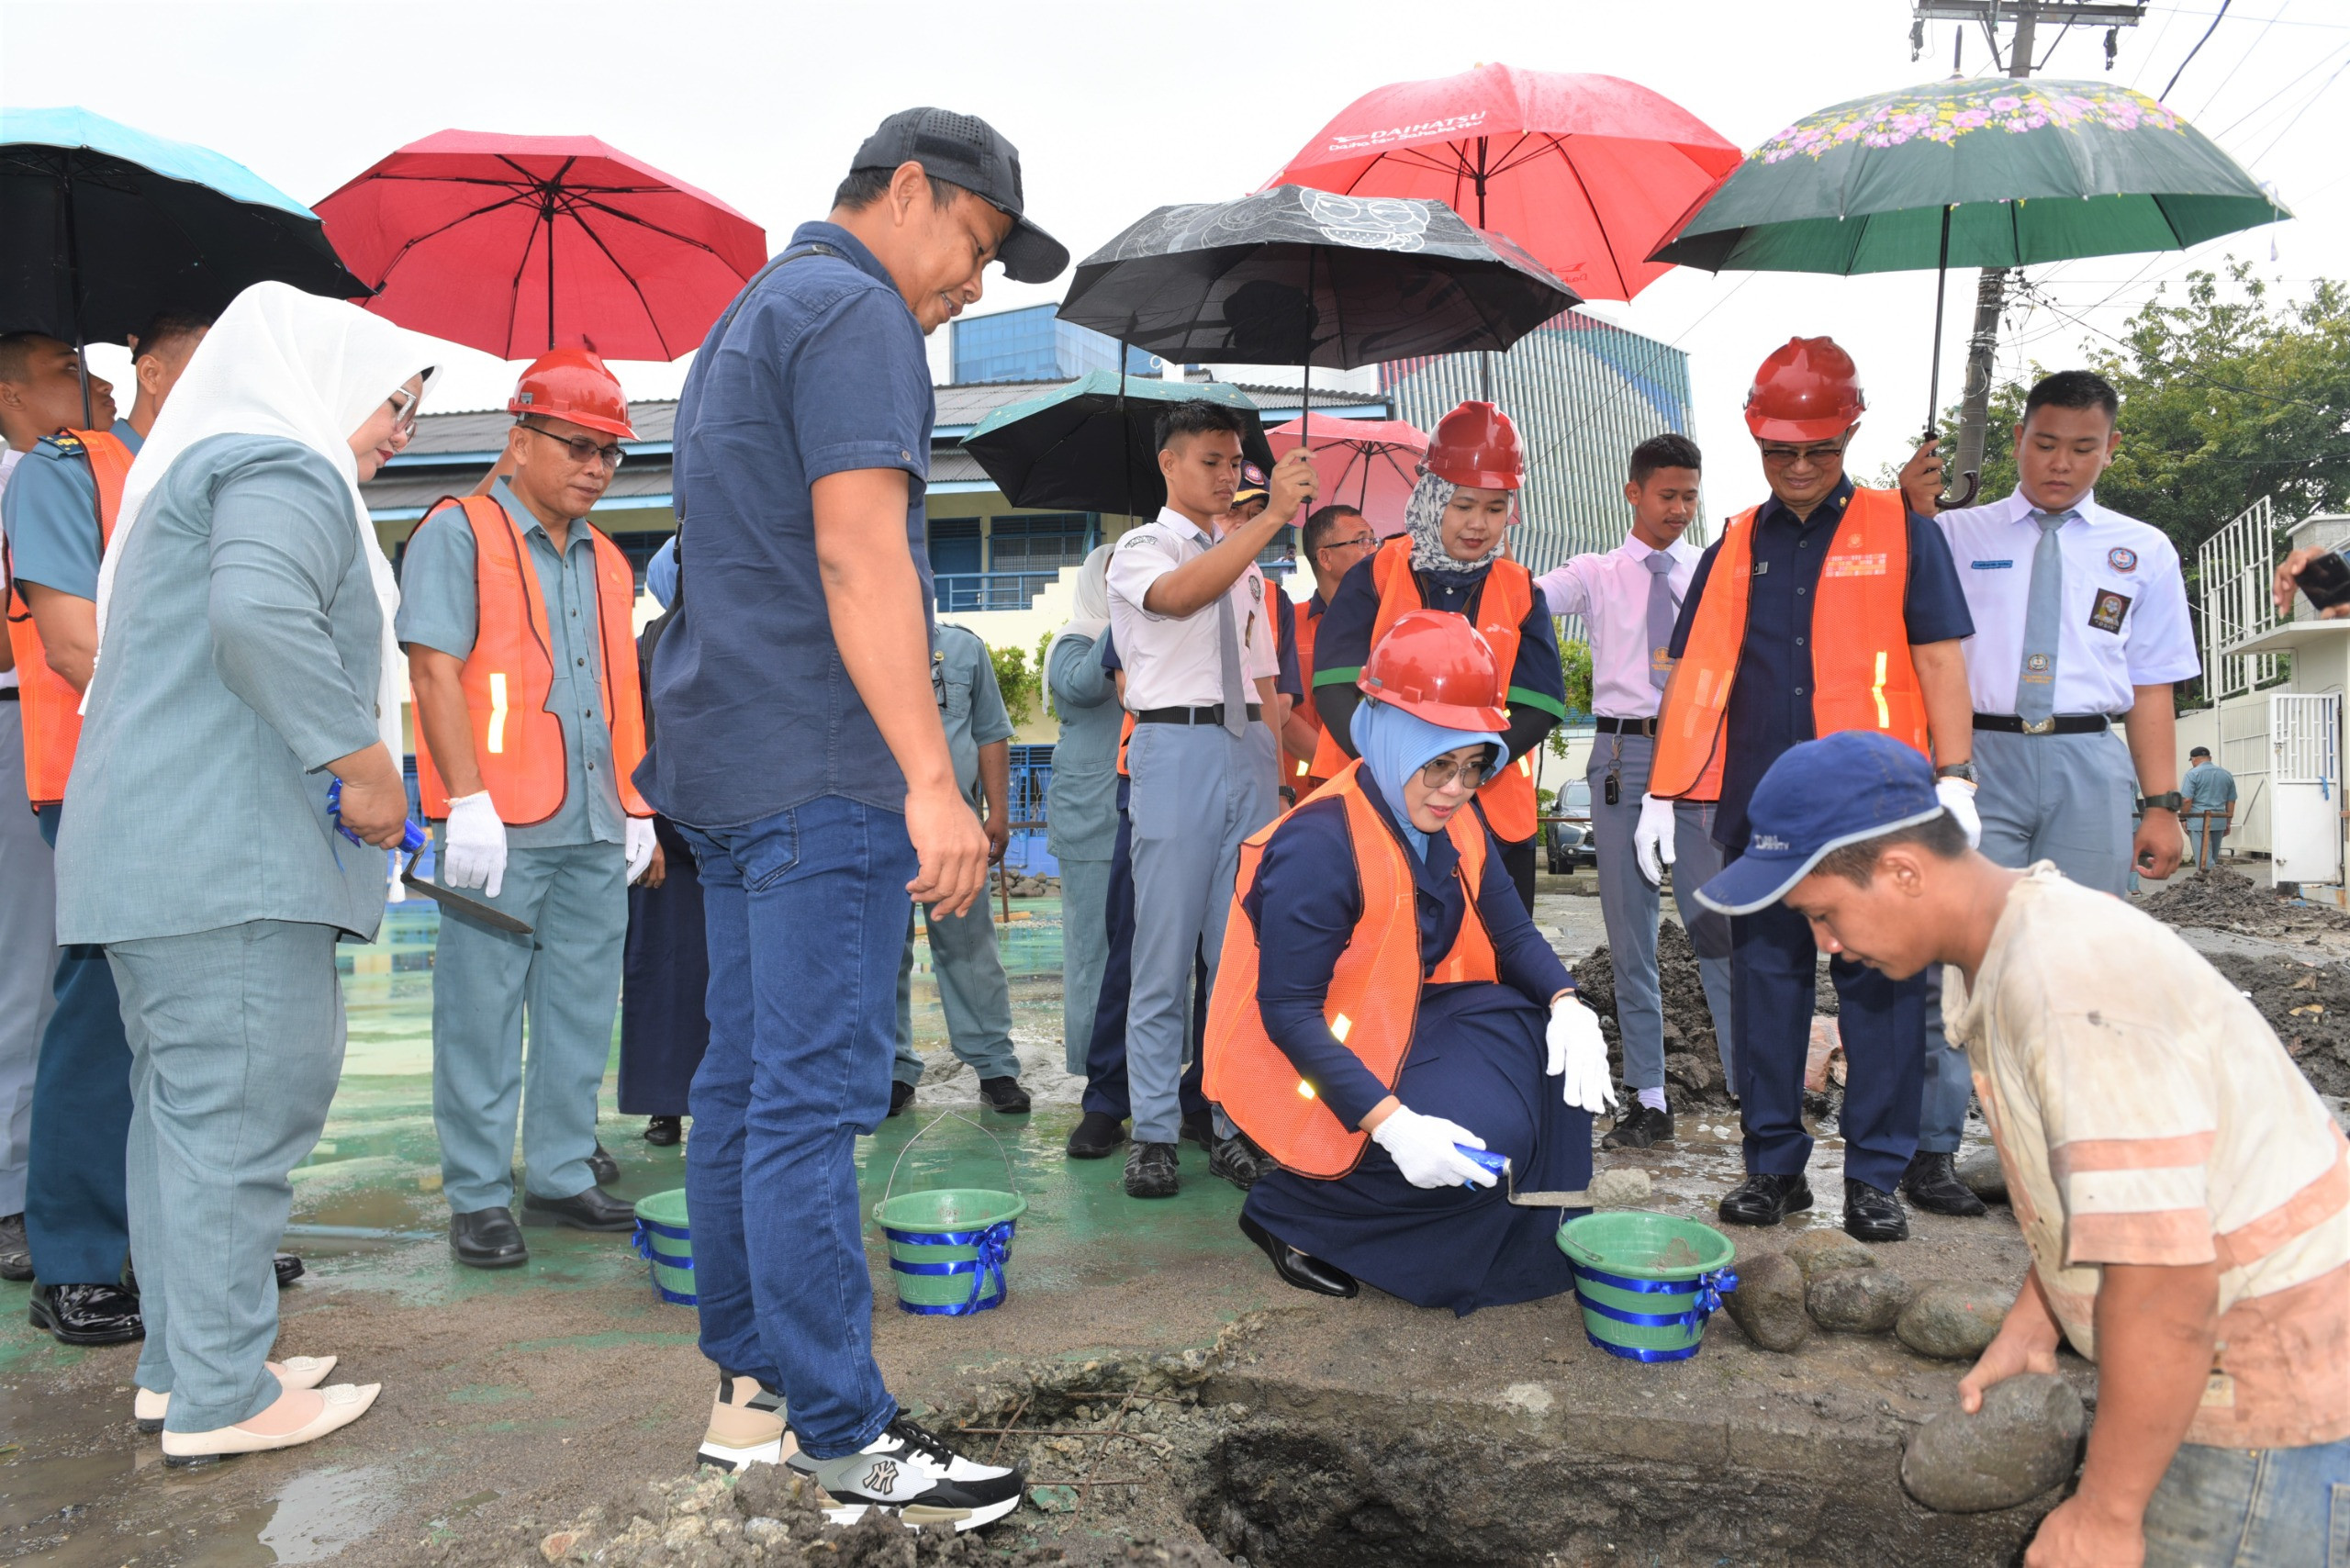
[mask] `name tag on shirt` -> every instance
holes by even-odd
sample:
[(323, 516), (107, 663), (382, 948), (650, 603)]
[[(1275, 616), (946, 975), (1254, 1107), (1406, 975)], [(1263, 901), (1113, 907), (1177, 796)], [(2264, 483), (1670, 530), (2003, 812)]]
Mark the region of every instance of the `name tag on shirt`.
[(1886, 575), (1889, 566), (1888, 555), (1885, 553), (1830, 554), (1823, 564), (1823, 577), (1837, 577)]
[(2121, 631), (2124, 619), (2132, 599), (2109, 588), (2097, 592), (2087, 622), (2091, 628), (2116, 634)]
[(1753, 563), (1751, 576), (1759, 577), (1768, 573), (1770, 563), (1765, 559), (1756, 559)]
[(1979, 571), (2001, 569), (2011, 569), (2014, 564), (2011, 558), (1998, 560), (1975, 560), (1970, 563), (1970, 569)]

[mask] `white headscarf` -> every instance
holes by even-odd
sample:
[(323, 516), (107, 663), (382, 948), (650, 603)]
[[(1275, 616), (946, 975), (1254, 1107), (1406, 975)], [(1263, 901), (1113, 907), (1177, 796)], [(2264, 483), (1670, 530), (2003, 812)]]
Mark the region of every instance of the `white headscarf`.
[(1064, 639), (1080, 636), (1098, 643), (1109, 625), (1110, 610), (1106, 584), (1106, 567), (1113, 546), (1106, 543), (1096, 547), (1082, 564), (1074, 582), (1074, 614), (1054, 636), (1046, 652), (1043, 666), (1039, 673), (1050, 706), (1050, 671), (1052, 661)]
[(128, 475), (118, 525), (101, 566), (95, 600), (101, 649), (111, 611), (118, 568), (147, 502), (173, 464), (195, 444), (218, 434), (281, 436), (315, 450), (332, 465), (350, 490), (352, 518), (383, 617), (383, 644), (377, 702), (379, 731), (396, 761), (402, 752), (400, 664), (394, 629), (398, 590), (361, 496), (350, 436), (397, 387), (421, 373), (429, 388), (447, 346), (341, 301), (315, 297), (277, 282), (263, 282), (246, 289), (223, 312), (189, 361)]

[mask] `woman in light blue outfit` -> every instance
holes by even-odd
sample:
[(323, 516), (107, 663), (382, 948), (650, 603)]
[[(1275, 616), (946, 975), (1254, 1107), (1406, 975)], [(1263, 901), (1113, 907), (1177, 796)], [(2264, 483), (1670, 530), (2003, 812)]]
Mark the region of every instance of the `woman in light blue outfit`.
[(1076, 577), (1074, 614), (1047, 647), (1044, 670), (1059, 730), (1054, 752), (1047, 815), (1047, 846), (1060, 868), (1064, 954), (1064, 1033), (1066, 1067), (1071, 1074), (1083, 1075), (1107, 952), (1107, 897), (1117, 823), (1116, 762), (1124, 712), (1109, 674), (1101, 666), (1100, 644), (1109, 626), (1105, 571), (1111, 546), (1102, 544), (1090, 554)]
[(325, 801), (339, 778), (343, 825), (378, 847), (398, 844), (405, 816), (397, 663), (389, 639), (397, 594), (356, 487), (405, 443), (440, 346), (350, 306), (264, 283), (233, 301), (197, 352), (132, 470), (96, 595), (101, 644), (56, 859), (62, 939), (106, 946), (133, 1054), (129, 1223), (146, 1324), (135, 1412), (175, 1465), (307, 1442), (359, 1418), (380, 1385), (318, 1387), (333, 1357), (266, 1360), (278, 1326), (271, 1254), (290, 1211), (289, 1170), (313, 1148), (336, 1088), (345, 1037), (333, 946), (341, 934), (372, 939), (386, 901), (384, 853), (337, 834)]

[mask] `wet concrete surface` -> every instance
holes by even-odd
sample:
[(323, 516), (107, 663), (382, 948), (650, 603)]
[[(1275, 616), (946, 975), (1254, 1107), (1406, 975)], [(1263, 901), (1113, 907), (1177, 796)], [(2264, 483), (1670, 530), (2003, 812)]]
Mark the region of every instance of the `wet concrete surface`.
[[(0, 1285), (0, 1554), (78, 1568), (323, 1562), (405, 1564), (486, 1531), (511, 1540), (689, 1467), (713, 1387), (689, 1309), (658, 1303), (626, 1238), (532, 1228), (530, 1265), (492, 1274), (464, 1270), (449, 1259), (429, 1103), (430, 912), (398, 913), (377, 945), (350, 953), (351, 1055), (321, 1144), (298, 1171), (289, 1247), (308, 1260), (310, 1276), (284, 1294), (280, 1354), (339, 1354), (336, 1379), (385, 1383), (375, 1409), (348, 1431), (307, 1448), (173, 1473), (129, 1418), (136, 1347), (70, 1350), (23, 1324), (26, 1286)], [(1031, 1207), (1020, 1225), (1005, 1307), (962, 1320), (898, 1314), (885, 1258), (873, 1247), (877, 1353), (910, 1406), (951, 1408), (973, 1383), (1025, 1366), (1200, 1349), (1245, 1317), (1245, 1350), (1220, 1363), (1214, 1397), (1259, 1408), (1259, 1438), (1310, 1467), (1315, 1421), (1335, 1421), (1366, 1454), (1415, 1426), (1508, 1465), (1539, 1458), (1617, 1499), (1575, 1526), (1606, 1562), (1605, 1540), (1680, 1540), (1638, 1529), (1639, 1467), (1653, 1462), (1677, 1520), (1717, 1476), (1777, 1529), (1749, 1561), (1833, 1561), (1837, 1529), (1805, 1523), (1804, 1490), (1843, 1496), (1866, 1477), (1871, 1508), (1905, 1507), (1893, 1477), (1903, 1425), (1951, 1401), (1958, 1367), (1923, 1361), (1889, 1339), (1820, 1339), (1795, 1358), (1764, 1355), (1718, 1317), (1702, 1357), (1670, 1367), (1617, 1361), (1584, 1345), (1572, 1298), (1452, 1319), (1368, 1292), (1355, 1303), (1305, 1296), (1281, 1285), (1233, 1224), (1241, 1201), (1187, 1145), (1181, 1195), (1145, 1206), (1123, 1196), (1119, 1159), (1071, 1163), (1060, 1153), (1080, 1086), (1060, 1070), (1058, 904), (1019, 900), (1006, 938), (1019, 1047), (1038, 1111), (1022, 1119), (978, 1111), (973, 1077), (946, 1052), (934, 989), (918, 976), (916, 1038), (933, 1063), (912, 1114), (890, 1121), (857, 1150), (868, 1205), (898, 1164), (898, 1186), (1002, 1184), (1005, 1157)], [(1601, 1159), (1649, 1170), (1657, 1210), (1703, 1215), (1738, 1172), (1735, 1119), (1727, 1107), (1684, 1111), (1676, 1148)], [(1916, 1238), (1880, 1252), (1913, 1281), (2020, 1279), (2024, 1249), (2004, 1210), (1978, 1222), (1916, 1216)], [(1161, 1497), (1101, 1495), (1087, 1529), (1174, 1518), (1214, 1528), (1225, 1489), (1204, 1471), (1169, 1471)], [(653, 1149), (608, 1103), (601, 1137), (623, 1167), (617, 1192), (632, 1199), (682, 1185), (682, 1149)], [(1601, 941), (1596, 900), (1552, 879), (1537, 915), (1561, 951), (1576, 956)], [(1919, 1541), (1983, 1544), (1982, 1526), (1903, 1518)], [(1736, 1235), (1742, 1251), (1836, 1222), (1834, 1204), (1779, 1231)], [(1834, 1194), (1838, 1148), (1825, 1138), (1814, 1160), (1815, 1187)], [(1300, 1539), (1259, 1568), (1338, 1559)], [(1031, 1510), (1005, 1536), (1024, 1540), (1046, 1521)], [(1409, 1534), (1361, 1561), (1395, 1561)]]

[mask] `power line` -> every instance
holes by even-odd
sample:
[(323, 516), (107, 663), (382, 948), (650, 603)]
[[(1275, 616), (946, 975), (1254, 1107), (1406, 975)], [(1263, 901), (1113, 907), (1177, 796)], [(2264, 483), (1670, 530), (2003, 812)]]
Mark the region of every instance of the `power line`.
[(2232, 5), (2233, 0), (2221, 0), (2220, 10), (2214, 15), (2210, 25), (2188, 53), (2161, 94), (2156, 95), (2157, 101), (2167, 103), (2169, 95), (2187, 66), (2196, 56), (2213, 33)]
[(2345, 60), (2287, 122), (2253, 160), (2256, 163), (2265, 159), (2269, 151), (2273, 151), (2304, 114), (2326, 93), (2340, 77), (2344, 68), (2350, 68), (2350, 60)]
[(2213, 140), (2229, 135), (2239, 126), (2280, 106), (2283, 97), (2310, 76), (2332, 62), (2336, 55), (2350, 48), (2350, 43), (2344, 43), (2321, 56), (2317, 62), (2281, 87), (2273, 90), (2262, 100), (2225, 127), (2211, 134)]
[[(2271, 30), (2287, 7), (2287, 4), (2280, 4), (2277, 12), (2271, 17), (2219, 84), (2206, 99), (2197, 112), (2199, 116), (2208, 111), (2264, 40), (2267, 31)], [(2217, 18), (2212, 24), (2216, 28)]]

